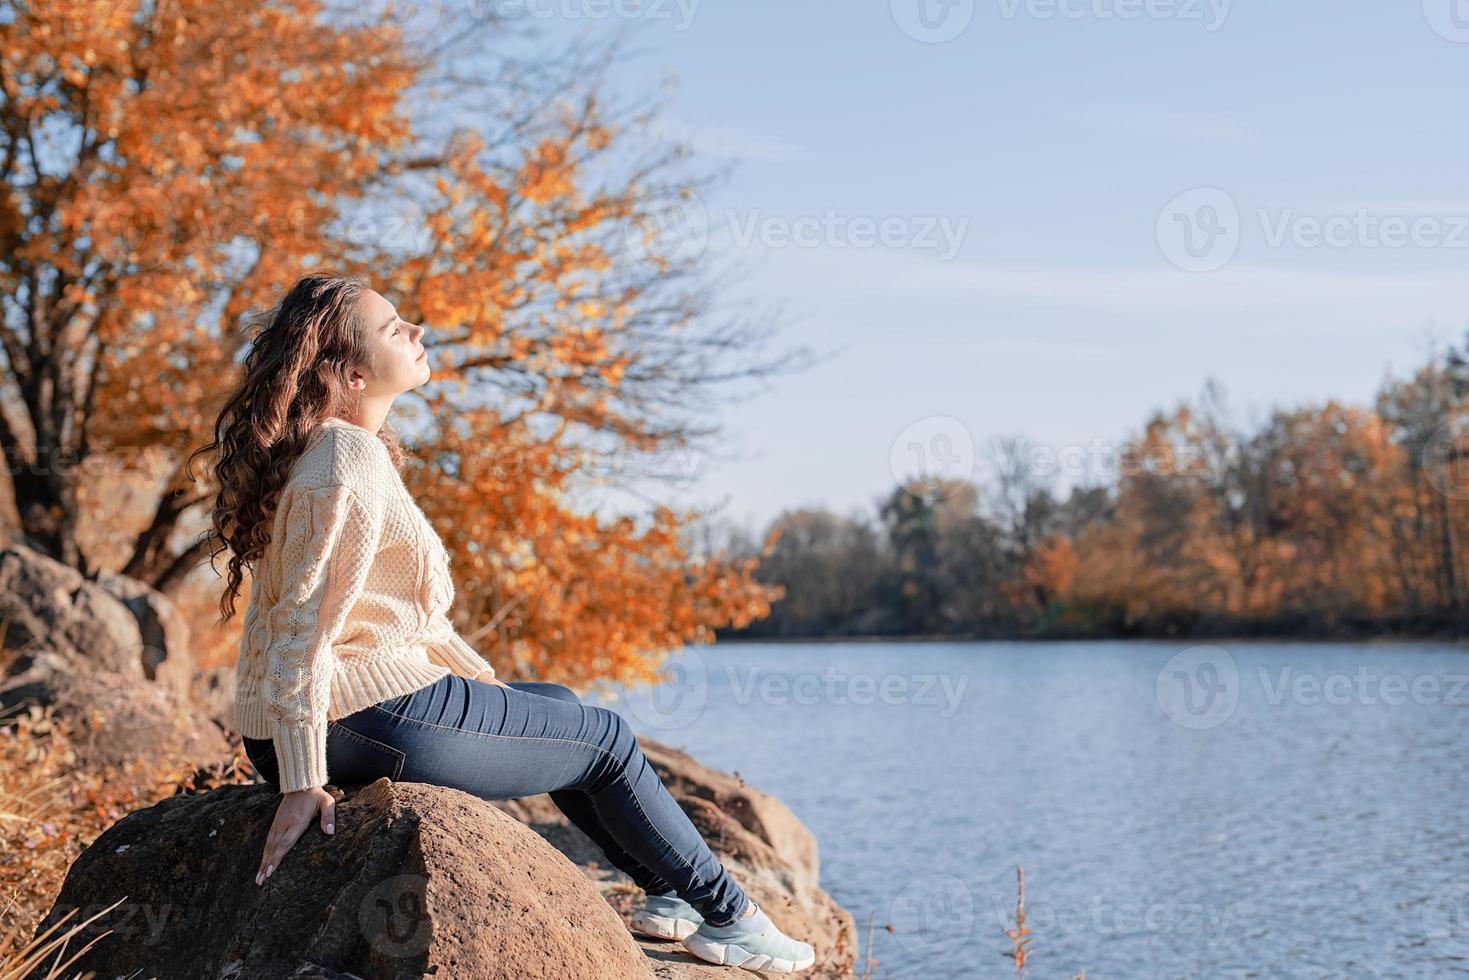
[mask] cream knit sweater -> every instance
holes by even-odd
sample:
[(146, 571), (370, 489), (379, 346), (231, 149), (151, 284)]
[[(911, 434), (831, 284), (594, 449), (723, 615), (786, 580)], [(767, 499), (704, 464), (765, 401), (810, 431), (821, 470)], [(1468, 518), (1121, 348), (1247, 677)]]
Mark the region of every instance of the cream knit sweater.
[(276, 504), (269, 546), (255, 564), (238, 661), (234, 721), (241, 735), (272, 740), (279, 763), (281, 792), (325, 785), (327, 722), (427, 685), (450, 673), (471, 677), (494, 669), (459, 636), (447, 616), (455, 596), (448, 556), (438, 535), (401, 480), (386, 447), (373, 432), (344, 420), (329, 417), (314, 431), (303, 454), (295, 462)]

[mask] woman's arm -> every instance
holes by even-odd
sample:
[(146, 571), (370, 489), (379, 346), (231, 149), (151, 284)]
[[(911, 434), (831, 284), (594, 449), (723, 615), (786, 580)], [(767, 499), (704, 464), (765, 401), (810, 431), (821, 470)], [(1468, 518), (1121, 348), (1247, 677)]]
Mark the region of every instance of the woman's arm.
[(272, 723), (272, 737), (280, 767), (280, 788), (284, 793), (327, 784), (325, 747), (330, 686), (334, 665), (332, 649), (346, 624), (347, 616), (362, 594), (378, 548), (383, 514), (346, 485), (297, 490), (288, 501), (283, 540), (277, 543), (282, 563), (282, 594), (268, 614), (273, 628), (266, 654), (267, 675), (262, 691)]
[(281, 796), (255, 879), (258, 886), (269, 877), (313, 819), (319, 815), (322, 831), (334, 834), (335, 800), (326, 790), (326, 718), (334, 660), (331, 651), (362, 591), (377, 551), (382, 523), (382, 509), (368, 506), (358, 494), (343, 484), (297, 491), (280, 505), (287, 507), (282, 541), (276, 543), (283, 563), (283, 594), (268, 615), (282, 626), (266, 647), (267, 678), (262, 690), (272, 718), (272, 738), (279, 764)]

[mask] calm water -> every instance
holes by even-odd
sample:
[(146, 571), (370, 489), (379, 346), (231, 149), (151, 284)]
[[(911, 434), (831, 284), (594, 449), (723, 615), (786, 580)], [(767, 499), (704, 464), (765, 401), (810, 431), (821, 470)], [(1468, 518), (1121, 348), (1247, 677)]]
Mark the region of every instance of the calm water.
[(730, 644), (684, 652), (678, 678), (653, 690), (604, 696), (601, 702), (625, 712), (640, 733), (667, 742), (782, 798), (820, 842), (822, 886), (855, 917), (864, 944), (869, 914), (875, 918), (873, 977), (1012, 977), (1009, 929), (1016, 904), (1016, 865), (1023, 866), (1031, 948), (1026, 975), (1037, 978), (1240, 977), (1436, 977), (1469, 975), (1469, 682), (1469, 651), (1451, 644), (1354, 644), (1098, 642), (1034, 644)]

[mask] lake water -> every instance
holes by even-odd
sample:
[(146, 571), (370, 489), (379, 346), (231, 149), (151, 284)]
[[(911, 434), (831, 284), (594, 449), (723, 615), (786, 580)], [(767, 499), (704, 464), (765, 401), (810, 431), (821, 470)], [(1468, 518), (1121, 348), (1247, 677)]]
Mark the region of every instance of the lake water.
[(1010, 977), (1017, 865), (1023, 866), (1030, 947), (1026, 976), (1040, 978), (1240, 977), (1393, 978), (1469, 975), (1469, 654), (1463, 646), (1427, 643), (1125, 642), (1074, 643), (728, 644), (689, 649), (674, 659), (680, 676), (654, 689), (599, 698), (627, 715), (638, 732), (674, 745), (783, 799), (820, 842), (822, 886), (855, 917), (863, 944), (873, 916), (874, 978)]

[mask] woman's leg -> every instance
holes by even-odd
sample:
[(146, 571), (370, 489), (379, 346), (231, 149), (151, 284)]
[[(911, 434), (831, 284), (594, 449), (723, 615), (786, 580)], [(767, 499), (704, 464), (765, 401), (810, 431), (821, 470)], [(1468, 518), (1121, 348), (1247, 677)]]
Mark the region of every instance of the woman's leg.
[(664, 881), (714, 926), (734, 922), (749, 906), (748, 896), (723, 867), (647, 761), (626, 719), (610, 709), (447, 674), (434, 684), (333, 721), (333, 726), (353, 734), (329, 738), (329, 772), (335, 754), (341, 757), (344, 772), (359, 761), (364, 737), (401, 756), (397, 779), (454, 787), (488, 800), (512, 799), (544, 792), (576, 791), (589, 799), (592, 817), (586, 825), (610, 842), (609, 859), (618, 849), (630, 856), (629, 866), (647, 869), (651, 885)]
[[(663, 894), (674, 891), (673, 886), (636, 860), (621, 847), (602, 823), (589, 794), (580, 789), (564, 789), (550, 792), (549, 796), (567, 819), (597, 845), (611, 864), (626, 874), (649, 895)], [(537, 681), (512, 681), (509, 686), (528, 692), (580, 704), (576, 693), (564, 685)]]

